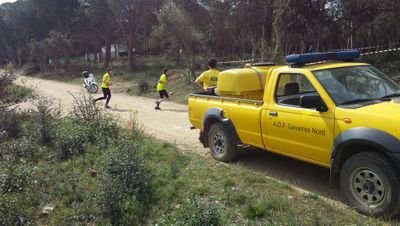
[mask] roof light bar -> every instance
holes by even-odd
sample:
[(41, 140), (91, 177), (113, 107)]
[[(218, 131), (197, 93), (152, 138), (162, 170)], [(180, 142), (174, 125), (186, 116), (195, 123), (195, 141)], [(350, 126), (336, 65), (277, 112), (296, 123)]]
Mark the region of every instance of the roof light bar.
[(349, 60), (360, 57), (360, 52), (356, 50), (351, 51), (331, 52), (315, 53), (297, 54), (285, 56), (287, 57), (285, 59), (288, 64), (303, 64), (322, 61), (329, 60)]

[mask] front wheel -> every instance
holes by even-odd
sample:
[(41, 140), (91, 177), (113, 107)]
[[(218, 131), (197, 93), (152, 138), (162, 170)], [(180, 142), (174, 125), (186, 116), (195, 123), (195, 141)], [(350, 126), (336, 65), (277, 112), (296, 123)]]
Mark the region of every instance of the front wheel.
[(88, 88), (89, 93), (97, 93), (98, 91), (98, 85), (93, 83), (93, 84), (90, 85), (89, 90)]
[(214, 158), (215, 159), (220, 161), (227, 162), (231, 161), (236, 157), (237, 153), (237, 149), (233, 142), (232, 137), (231, 139), (230, 135), (225, 127), (223, 127), (220, 123), (216, 123), (211, 126), (211, 127), (208, 134), (208, 141), (211, 152)]
[(349, 158), (344, 164), (341, 171), (340, 178), (341, 189), (351, 204), (360, 212), (364, 214), (368, 214), (378, 216), (392, 216), (397, 215), (400, 211), (400, 174), (391, 161), (384, 156), (376, 153), (368, 152), (363, 153), (359, 153)]

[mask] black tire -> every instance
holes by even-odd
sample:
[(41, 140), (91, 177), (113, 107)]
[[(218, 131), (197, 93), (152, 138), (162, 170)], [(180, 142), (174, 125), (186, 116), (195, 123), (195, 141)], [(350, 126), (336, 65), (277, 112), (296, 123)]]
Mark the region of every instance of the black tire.
[(363, 152), (350, 157), (344, 164), (341, 170), (340, 179), (340, 186), (342, 191), (352, 206), (361, 213), (369, 215), (391, 217), (397, 215), (400, 211), (400, 178), (399, 171), (389, 159), (381, 154), (369, 152)]
[(91, 84), (88, 90), (90, 94), (91, 93), (97, 93), (98, 91), (98, 85), (96, 84)]
[(210, 127), (208, 135), (208, 141), (209, 145), (213, 158), (219, 161), (225, 162), (229, 162), (233, 160), (237, 155), (237, 148), (234, 144), (232, 138), (231, 138), (229, 133), (225, 127), (224, 127), (219, 123), (215, 123)]

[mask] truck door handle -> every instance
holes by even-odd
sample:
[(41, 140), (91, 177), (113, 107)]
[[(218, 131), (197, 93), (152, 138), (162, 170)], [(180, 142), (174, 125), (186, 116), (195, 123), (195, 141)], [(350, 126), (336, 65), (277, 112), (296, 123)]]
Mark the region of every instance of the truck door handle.
[(269, 115), (272, 116), (278, 116), (278, 112), (271, 111), (270, 113), (269, 111)]

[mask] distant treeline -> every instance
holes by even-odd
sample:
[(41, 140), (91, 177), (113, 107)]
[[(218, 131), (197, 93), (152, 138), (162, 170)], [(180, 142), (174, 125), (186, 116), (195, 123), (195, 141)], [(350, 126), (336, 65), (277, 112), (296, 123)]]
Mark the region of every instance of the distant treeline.
[(372, 46), (397, 47), (400, 43), (400, 5), (398, 0), (223, 0), (19, 0), (13, 3), (5, 3), (0, 6), (0, 64), (10, 61), (20, 66), (29, 62), (38, 63), (43, 70), (51, 62), (53, 68), (62, 67), (69, 69), (71, 57), (82, 56), (88, 53), (99, 53), (104, 46), (106, 54), (98, 54), (106, 68), (109, 64), (111, 57), (111, 46), (115, 44), (122, 46), (130, 69), (135, 69), (135, 56), (155, 53), (175, 60), (178, 64), (181, 58), (187, 62), (187, 66), (193, 67), (197, 56), (214, 56), (220, 59), (233, 59), (249, 57), (271, 60), (279, 59), (283, 54)]

